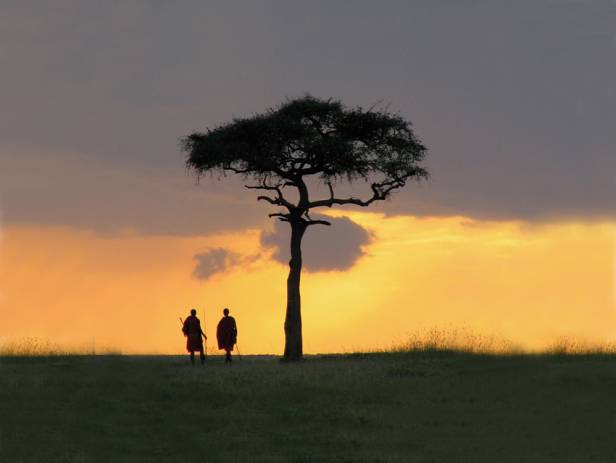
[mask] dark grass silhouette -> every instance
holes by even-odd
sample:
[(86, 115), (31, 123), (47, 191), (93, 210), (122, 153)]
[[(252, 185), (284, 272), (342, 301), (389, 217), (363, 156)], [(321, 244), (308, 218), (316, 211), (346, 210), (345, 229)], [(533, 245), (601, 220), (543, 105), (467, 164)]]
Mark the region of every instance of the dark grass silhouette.
[(209, 357), (205, 368), (191, 368), (184, 357), (79, 356), (67, 357), (0, 357), (0, 461), (5, 462), (381, 462), (521, 462), (610, 462), (616, 460), (615, 421), (616, 355), (603, 353), (515, 355), (468, 354), (427, 345), (414, 351), (346, 355), (308, 356), (304, 363), (285, 364), (272, 357), (245, 356), (243, 363), (225, 369), (223, 357)]

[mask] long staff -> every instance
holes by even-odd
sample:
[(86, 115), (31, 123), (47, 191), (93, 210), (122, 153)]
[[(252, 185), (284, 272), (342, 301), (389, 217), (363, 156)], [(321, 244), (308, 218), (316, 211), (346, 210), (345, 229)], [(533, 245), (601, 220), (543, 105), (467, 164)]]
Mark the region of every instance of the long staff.
[(239, 348), (239, 344), (237, 342), (237, 340), (235, 345), (238, 353), (238, 356), (241, 363), (242, 359), (241, 353)]
[[(206, 357), (207, 355), (207, 336), (204, 330), (202, 330), (202, 333), (204, 337), (204, 350)], [(204, 316), (203, 321), (204, 319), (204, 327), (205, 325), (205, 314), (203, 314)]]

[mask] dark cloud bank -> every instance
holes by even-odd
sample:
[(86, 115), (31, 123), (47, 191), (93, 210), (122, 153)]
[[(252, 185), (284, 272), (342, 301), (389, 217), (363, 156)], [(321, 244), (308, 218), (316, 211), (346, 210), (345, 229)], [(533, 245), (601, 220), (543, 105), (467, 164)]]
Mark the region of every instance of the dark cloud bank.
[(194, 259), (197, 263), (193, 271), (193, 277), (202, 280), (206, 280), (218, 273), (221, 273), (229, 269), (240, 267), (248, 267), (258, 259), (259, 255), (244, 256), (224, 248), (214, 248), (195, 255)]
[(404, 214), (458, 214), (490, 219), (616, 218), (616, 6), (615, 2), (535, 0), (458, 2), (408, 1), (335, 3), (322, 1), (281, 3), (267, 0), (256, 4), (210, 4), (189, 1), (181, 9), (170, 3), (52, 2), (35, 6), (24, 1), (0, 5), (0, 67), (3, 73), (0, 93), (0, 206), (6, 224), (66, 225), (102, 231), (131, 228), (146, 233), (197, 234), (262, 225), (268, 208), (254, 206), (254, 197), (233, 178), (220, 183), (204, 180), (200, 186), (186, 176), (176, 140), (186, 133), (258, 111), (306, 91), (321, 97), (335, 96), (352, 105), (369, 106), (380, 100), (413, 121), (417, 132), (428, 146), (432, 180), (422, 186), (410, 185), (388, 202), (369, 209)]
[[(365, 254), (361, 247), (370, 243), (371, 237), (369, 232), (356, 223), (345, 217), (336, 218), (322, 217), (331, 223), (331, 227), (325, 226), (313, 226), (309, 228), (304, 236), (302, 244), (302, 261), (306, 270), (315, 272), (322, 271), (342, 271), (350, 268)], [(276, 220), (273, 232), (262, 234), (261, 245), (273, 248), (273, 257), (276, 261), (287, 264), (290, 258), (289, 242), (290, 232), (288, 224)], [(319, 217), (314, 214), (313, 219)]]
[[(342, 271), (351, 269), (365, 253), (362, 248), (371, 242), (371, 236), (369, 232), (356, 223), (345, 217), (337, 218), (326, 217), (332, 227), (322, 226), (314, 226), (308, 229), (304, 237), (302, 245), (304, 270), (311, 272)], [(227, 270), (250, 269), (251, 264), (260, 259), (267, 258), (267, 253), (244, 256), (224, 248), (213, 248), (195, 255), (196, 265), (193, 271), (193, 277), (202, 280), (206, 280), (219, 273), (223, 273)], [(272, 232), (263, 232), (261, 236), (261, 247), (271, 250), (271, 257), (280, 263), (287, 264), (289, 260), (289, 248), (290, 230), (287, 224), (277, 221)]]

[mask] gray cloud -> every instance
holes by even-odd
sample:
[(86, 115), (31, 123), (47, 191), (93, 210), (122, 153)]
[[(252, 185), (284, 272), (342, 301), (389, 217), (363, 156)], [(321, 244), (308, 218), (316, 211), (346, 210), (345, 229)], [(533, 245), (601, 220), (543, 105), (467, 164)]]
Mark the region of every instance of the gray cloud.
[[(311, 226), (304, 236), (302, 244), (302, 258), (305, 269), (312, 272), (327, 271), (342, 271), (350, 268), (365, 254), (361, 247), (370, 243), (371, 237), (369, 232), (356, 223), (345, 217), (336, 218), (326, 217), (319, 217), (315, 215), (312, 219), (321, 218), (328, 220), (333, 226)], [(290, 230), (288, 224), (276, 220), (273, 232), (263, 232), (261, 238), (261, 245), (273, 248), (273, 258), (282, 263), (288, 263), (290, 256), (289, 250)]]
[(35, 155), (25, 154), (13, 157), (0, 157), (0, 206), (3, 211), (6, 224), (17, 223), (33, 225), (66, 225), (106, 233), (133, 231), (149, 234), (183, 235), (210, 234), (227, 230), (259, 226), (266, 223), (267, 208), (255, 207), (256, 201), (253, 195), (245, 194), (238, 179), (220, 181), (205, 177), (199, 184), (181, 168), (171, 172), (145, 166), (138, 168), (129, 166), (124, 168), (74, 155)]
[(176, 139), (186, 133), (258, 111), (308, 91), (316, 96), (340, 98), (349, 104), (368, 106), (381, 99), (414, 122), (417, 132), (430, 148), (428, 164), (434, 177), (427, 185), (407, 187), (389, 202), (370, 209), (403, 214), (463, 214), (476, 217), (539, 220), (552, 217), (616, 217), (616, 130), (616, 49), (614, 45), (615, 3), (598, 1), (585, 3), (548, 0), (445, 2), (391, 0), (386, 6), (370, 1), (354, 1), (351, 13), (347, 4), (316, 1), (309, 4), (264, 1), (257, 4), (186, 2), (181, 9), (169, 3), (135, 2), (128, 4), (89, 1), (34, 4), (4, 1), (0, 9), (0, 67), (3, 73), (0, 89), (0, 201), (6, 224), (21, 223), (67, 225), (106, 231), (130, 228), (147, 233), (207, 233), (223, 229), (262, 226), (268, 208), (254, 207), (254, 197), (236, 180), (205, 182), (198, 188), (185, 174)]
[(218, 273), (222, 273), (228, 270), (242, 266), (247, 267), (258, 259), (259, 255), (244, 256), (224, 248), (214, 248), (195, 255), (194, 258), (197, 262), (192, 274), (196, 278), (202, 280), (206, 280)]
[(198, 254), (193, 257), (198, 262), (193, 271), (193, 275), (195, 278), (205, 280), (217, 273), (224, 272), (229, 266), (235, 264), (236, 256), (226, 249), (220, 248), (216, 248), (203, 253)]

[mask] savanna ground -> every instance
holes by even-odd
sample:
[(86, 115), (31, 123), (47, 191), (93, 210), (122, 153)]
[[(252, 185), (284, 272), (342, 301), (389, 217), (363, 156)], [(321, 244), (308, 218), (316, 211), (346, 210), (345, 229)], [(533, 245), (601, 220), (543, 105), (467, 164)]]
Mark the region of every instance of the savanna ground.
[(490, 355), (423, 348), (414, 351), (333, 356), (312, 356), (298, 364), (285, 364), (272, 357), (245, 357), (228, 368), (220, 357), (209, 357), (206, 367), (191, 367), (184, 356), (6, 356), (0, 358), (0, 461), (4, 463), (23, 462), (517, 462), (616, 462), (616, 355), (605, 353), (500, 354)]

